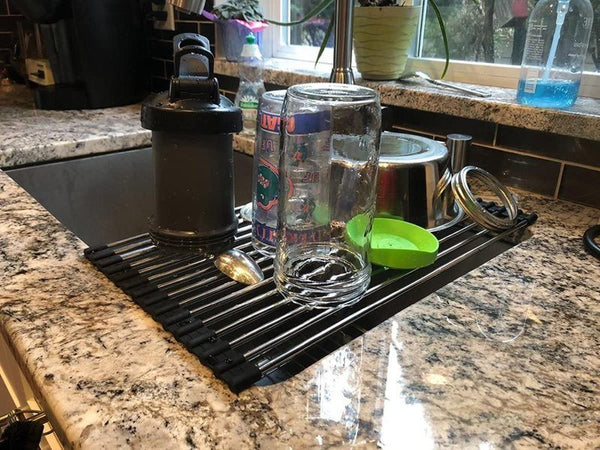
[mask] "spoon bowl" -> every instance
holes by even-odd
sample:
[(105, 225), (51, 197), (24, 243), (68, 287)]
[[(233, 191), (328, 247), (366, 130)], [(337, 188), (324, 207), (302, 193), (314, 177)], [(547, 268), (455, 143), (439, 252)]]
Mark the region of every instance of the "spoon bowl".
[(242, 251), (235, 249), (231, 249), (221, 254), (215, 259), (214, 264), (223, 274), (236, 281), (248, 285), (252, 285), (264, 280), (264, 275), (262, 270), (254, 260)]

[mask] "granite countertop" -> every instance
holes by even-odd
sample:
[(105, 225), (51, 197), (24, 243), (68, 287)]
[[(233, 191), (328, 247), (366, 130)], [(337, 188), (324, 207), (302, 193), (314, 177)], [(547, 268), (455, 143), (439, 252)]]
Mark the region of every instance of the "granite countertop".
[[(584, 252), (580, 238), (586, 227), (599, 221), (600, 211), (521, 193), (522, 208), (541, 213), (533, 237), (412, 306), (287, 381), (269, 387), (253, 387), (237, 396), (231, 393), (187, 351), (82, 257), (84, 245), (2, 172), (0, 173), (0, 284), (0, 331), (4, 334), (62, 438), (70, 446), (80, 448), (302, 448), (320, 446), (375, 448), (597, 448), (600, 444), (600, 291), (599, 262)], [(508, 305), (507, 314), (491, 322), (501, 305)]]
[(151, 131), (142, 129), (139, 122), (140, 106), (136, 105), (90, 110), (47, 111), (35, 109), (31, 90), (22, 85), (0, 86), (0, 168), (6, 168), (74, 157), (146, 146), (150, 145)]
[[(459, 83), (454, 84), (490, 93), (489, 98), (479, 98), (430, 84), (425, 81), (414, 78), (405, 81), (373, 82), (364, 81), (358, 77), (356, 82), (377, 90), (381, 96), (381, 102), (385, 104), (485, 121), (522, 128), (596, 140), (600, 140), (600, 99), (579, 97), (573, 107), (564, 110), (537, 108), (516, 103), (516, 93), (514, 89), (499, 88)], [(294, 61), (293, 72), (287, 60), (270, 59), (266, 62), (264, 75), (265, 81), (282, 86), (289, 86), (294, 84), (327, 81), (331, 70), (331, 65)], [(215, 62), (215, 73), (238, 77), (238, 65), (218, 58)]]

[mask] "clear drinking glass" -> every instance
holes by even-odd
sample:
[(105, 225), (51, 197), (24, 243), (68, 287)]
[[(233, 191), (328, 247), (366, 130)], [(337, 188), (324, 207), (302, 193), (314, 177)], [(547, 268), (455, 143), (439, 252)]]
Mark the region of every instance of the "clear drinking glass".
[(375, 207), (377, 174), (381, 125), (381, 109), (377, 93), (369, 88), (351, 85), (318, 83), (293, 86), (287, 90), (282, 112), (279, 175), (278, 235), (275, 262), (275, 282), (280, 292), (298, 303), (321, 308), (352, 304), (361, 298), (369, 284), (371, 271), (367, 253), (370, 243), (370, 234)]

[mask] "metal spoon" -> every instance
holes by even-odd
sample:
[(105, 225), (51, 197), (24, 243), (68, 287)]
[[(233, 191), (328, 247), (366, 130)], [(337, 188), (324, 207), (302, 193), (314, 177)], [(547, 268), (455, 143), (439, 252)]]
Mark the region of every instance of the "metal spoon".
[(432, 84), (437, 85), (456, 90), (480, 97), (490, 97), (491, 94), (476, 90), (455, 85), (450, 83), (437, 80), (431, 78), (427, 73), (417, 71), (415, 72), (409, 72), (401, 75), (399, 80), (402, 80), (414, 77), (420, 78)]
[(264, 275), (262, 270), (254, 260), (242, 251), (235, 249), (231, 249), (221, 254), (215, 259), (214, 264), (221, 272), (230, 278), (243, 284), (252, 285), (264, 280)]

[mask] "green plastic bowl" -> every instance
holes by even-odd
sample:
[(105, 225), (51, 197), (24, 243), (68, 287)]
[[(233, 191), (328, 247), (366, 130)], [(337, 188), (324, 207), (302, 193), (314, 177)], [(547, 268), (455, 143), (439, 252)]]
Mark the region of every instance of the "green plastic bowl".
[[(439, 243), (436, 237), (428, 231), (418, 226), (398, 219), (382, 218), (375, 218), (371, 232), (371, 242), (369, 256), (371, 262), (378, 265), (398, 269), (412, 269), (426, 266), (432, 264), (436, 259), (439, 247)], [(347, 226), (347, 236), (355, 245), (364, 245), (367, 224), (366, 217), (359, 215), (351, 220)]]

